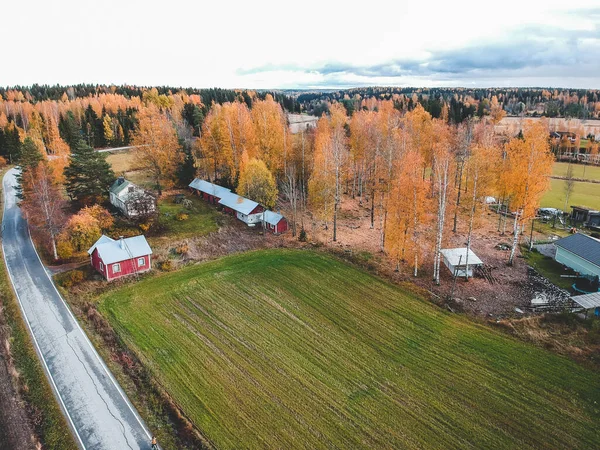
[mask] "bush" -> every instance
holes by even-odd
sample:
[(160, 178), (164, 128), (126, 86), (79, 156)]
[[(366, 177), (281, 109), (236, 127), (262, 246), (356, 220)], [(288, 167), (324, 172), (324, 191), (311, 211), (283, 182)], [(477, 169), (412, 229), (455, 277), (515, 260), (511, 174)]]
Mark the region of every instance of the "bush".
[(65, 260), (66, 260), (70, 259), (73, 255), (74, 251), (72, 246), (70, 242), (68, 241), (63, 240), (59, 240), (57, 243), (57, 253), (60, 259)]
[(175, 248), (175, 253), (179, 255), (183, 255), (189, 252), (189, 247), (187, 243), (182, 243)]
[(189, 216), (187, 213), (183, 212), (178, 212), (175, 217), (177, 221), (183, 221), (188, 220)]
[(65, 273), (61, 281), (62, 287), (69, 288), (83, 281), (84, 277), (84, 273), (80, 270), (75, 270)]
[(173, 262), (170, 260), (166, 260), (158, 262), (157, 266), (159, 269), (160, 270), (166, 272), (172, 271), (174, 268)]
[(149, 223), (140, 223), (139, 226), (140, 230), (145, 233), (150, 229), (151, 225), (151, 223), (147, 222)]
[(304, 227), (302, 227), (299, 234), (298, 240), (301, 242), (306, 242), (307, 240), (307, 235), (305, 230)]

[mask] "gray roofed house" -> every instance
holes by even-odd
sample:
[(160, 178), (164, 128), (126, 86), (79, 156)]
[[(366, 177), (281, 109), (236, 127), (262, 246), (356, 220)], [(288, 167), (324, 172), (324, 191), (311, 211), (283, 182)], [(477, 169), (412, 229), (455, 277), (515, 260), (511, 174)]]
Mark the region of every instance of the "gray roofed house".
[(129, 275), (141, 273), (151, 269), (151, 259), (152, 251), (147, 241), (143, 235), (115, 240), (103, 234), (88, 251), (90, 258), (91, 265), (108, 280), (112, 280), (118, 278)]
[(561, 239), (554, 243), (557, 249), (555, 257), (556, 261), (582, 274), (592, 275), (596, 275), (600, 276), (600, 240), (581, 233), (577, 233)]
[(118, 208), (126, 217), (130, 218), (150, 215), (156, 211), (156, 198), (140, 187), (120, 176), (109, 189), (110, 200), (111, 204)]

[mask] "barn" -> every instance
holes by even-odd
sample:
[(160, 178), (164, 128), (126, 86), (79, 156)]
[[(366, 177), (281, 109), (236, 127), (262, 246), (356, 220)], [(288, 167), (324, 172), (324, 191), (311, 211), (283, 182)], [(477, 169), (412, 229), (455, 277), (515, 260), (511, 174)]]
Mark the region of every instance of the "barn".
[(103, 234), (88, 251), (90, 258), (91, 265), (108, 281), (134, 274), (145, 272), (151, 269), (151, 259), (152, 251), (147, 241), (143, 235), (115, 240)]
[(577, 233), (558, 240), (554, 243), (556, 248), (555, 260), (579, 273), (592, 276), (596, 275), (600, 276), (600, 240), (581, 233)]
[(266, 229), (271, 232), (275, 234), (283, 233), (288, 230), (288, 225), (287, 221), (281, 214), (273, 212), (269, 210), (265, 210), (263, 218)]
[(211, 204), (217, 204), (221, 199), (227, 195), (231, 194), (231, 190), (227, 188), (196, 178), (189, 184), (190, 190), (198, 195), (202, 196), (203, 199)]
[(223, 206), (224, 211), (237, 217), (241, 221), (252, 227), (261, 222), (264, 209), (260, 204), (254, 201), (230, 192), (229, 194), (220, 199), (218, 203)]

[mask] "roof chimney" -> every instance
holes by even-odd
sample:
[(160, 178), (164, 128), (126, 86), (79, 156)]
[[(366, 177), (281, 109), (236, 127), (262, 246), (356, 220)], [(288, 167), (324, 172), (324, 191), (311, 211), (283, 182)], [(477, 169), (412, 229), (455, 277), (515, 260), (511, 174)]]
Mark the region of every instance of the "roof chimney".
[(124, 250), (125, 248), (125, 246), (123, 236), (120, 236), (119, 239), (119, 244), (120, 248)]
[(123, 184), (125, 180), (123, 176), (121, 176), (117, 178), (117, 185), (119, 185)]

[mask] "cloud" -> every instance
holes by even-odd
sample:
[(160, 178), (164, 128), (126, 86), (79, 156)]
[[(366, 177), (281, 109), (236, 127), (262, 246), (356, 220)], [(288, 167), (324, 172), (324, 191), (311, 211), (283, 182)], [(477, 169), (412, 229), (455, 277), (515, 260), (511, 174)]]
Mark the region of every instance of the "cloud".
[[(275, 71), (293, 74), (312, 74), (311, 87), (320, 86), (343, 87), (353, 85), (384, 84), (396, 84), (405, 85), (408, 80), (424, 81), (435, 84), (445, 83), (455, 85), (457, 81), (467, 82), (474, 80), (497, 78), (558, 78), (562, 76), (591, 79), (600, 72), (600, 61), (594, 56), (600, 54), (600, 20), (594, 20), (593, 26), (582, 29), (565, 29), (557, 27), (533, 25), (526, 26), (509, 34), (502, 39), (472, 44), (460, 48), (430, 50), (421, 58), (411, 58), (399, 57), (376, 63), (361, 64), (339, 61), (318, 63), (306, 65), (288, 64), (270, 64), (252, 68), (238, 69), (237, 75), (251, 77), (263, 73)], [(600, 18), (600, 8), (579, 12), (582, 18)]]

